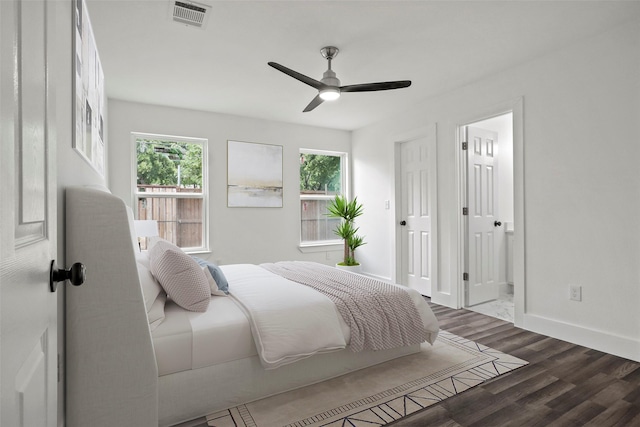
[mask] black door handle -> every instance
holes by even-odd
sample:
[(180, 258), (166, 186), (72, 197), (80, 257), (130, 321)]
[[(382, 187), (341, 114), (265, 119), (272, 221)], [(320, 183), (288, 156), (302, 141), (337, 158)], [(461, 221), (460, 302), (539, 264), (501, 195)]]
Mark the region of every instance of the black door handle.
[(57, 283), (62, 281), (69, 280), (73, 286), (79, 286), (83, 284), (86, 278), (86, 267), (81, 263), (75, 263), (69, 270), (59, 269), (54, 259), (52, 260), (50, 266), (50, 288), (51, 292), (56, 292), (57, 288)]
[(494, 220), (494, 227), (497, 227), (502, 225), (502, 223), (501, 222), (496, 220), (495, 222)]
[(407, 224), (405, 220), (402, 220), (400, 223), (401, 226), (406, 226), (406, 224)]

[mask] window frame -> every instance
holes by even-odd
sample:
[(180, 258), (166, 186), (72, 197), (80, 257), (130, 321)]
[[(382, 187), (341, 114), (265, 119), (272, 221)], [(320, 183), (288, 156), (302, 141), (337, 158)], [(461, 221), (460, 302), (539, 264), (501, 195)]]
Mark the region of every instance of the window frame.
[[(131, 132), (132, 160), (131, 164), (132, 170), (132, 203), (135, 219), (139, 219), (137, 206), (140, 198), (165, 198), (188, 199), (202, 199), (202, 245), (198, 247), (182, 247), (181, 249), (187, 253), (210, 253), (209, 238), (209, 198), (208, 171), (209, 167), (208, 156), (208, 138), (189, 137), (141, 132)], [(198, 144), (202, 146), (202, 189), (201, 193), (191, 192), (170, 193), (156, 192), (150, 193), (138, 191), (137, 178), (138, 174), (137, 167), (137, 139), (153, 139), (171, 142), (177, 142), (193, 144)]]
[[(301, 203), (305, 200), (332, 200), (336, 195), (305, 195), (300, 192), (300, 181), (298, 181), (298, 190), (299, 194), (298, 209), (298, 213), (299, 247), (302, 252), (313, 252), (314, 248), (320, 251), (329, 250), (341, 250), (343, 246), (342, 239), (338, 238), (328, 240), (302, 241), (302, 222)], [(340, 157), (341, 181), (341, 194), (345, 197), (349, 198), (349, 155), (347, 152), (328, 150), (324, 150), (300, 148), (298, 154), (310, 154)], [(298, 180), (300, 176), (298, 172)]]

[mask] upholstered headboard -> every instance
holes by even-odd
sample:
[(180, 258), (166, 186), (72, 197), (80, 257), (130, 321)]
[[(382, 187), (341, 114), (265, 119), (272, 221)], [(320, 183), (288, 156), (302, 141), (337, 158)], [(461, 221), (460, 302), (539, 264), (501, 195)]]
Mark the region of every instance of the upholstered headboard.
[(124, 202), (104, 188), (71, 187), (66, 189), (66, 264), (81, 262), (86, 266), (86, 279), (83, 286), (66, 288), (66, 425), (70, 427), (158, 426), (157, 369), (145, 307), (136, 265), (134, 236), (131, 217)]

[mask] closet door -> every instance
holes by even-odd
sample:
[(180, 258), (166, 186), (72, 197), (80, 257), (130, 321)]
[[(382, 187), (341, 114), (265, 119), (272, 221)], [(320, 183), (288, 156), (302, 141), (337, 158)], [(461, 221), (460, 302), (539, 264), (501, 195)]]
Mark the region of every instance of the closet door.
[(437, 262), (437, 256), (436, 183), (437, 179), (436, 168), (435, 135), (430, 134), (407, 141), (400, 144), (402, 187), (402, 201), (400, 227), (402, 251), (402, 278), (401, 283), (415, 289), (422, 294), (431, 297), (432, 293), (432, 286), (435, 281)]

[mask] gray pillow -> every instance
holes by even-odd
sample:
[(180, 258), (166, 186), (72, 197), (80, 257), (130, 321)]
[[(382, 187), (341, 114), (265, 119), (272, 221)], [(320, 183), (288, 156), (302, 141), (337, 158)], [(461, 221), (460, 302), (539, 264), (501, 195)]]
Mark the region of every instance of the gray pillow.
[(217, 285), (219, 290), (225, 293), (225, 294), (229, 294), (229, 287), (228, 282), (221, 269), (215, 264), (209, 261), (196, 257), (192, 257), (199, 265), (203, 267), (207, 267), (210, 273)]
[(171, 299), (181, 307), (191, 311), (204, 312), (208, 309), (211, 296), (208, 281), (198, 263), (176, 246), (165, 240), (160, 240), (149, 250), (149, 254), (151, 271)]

